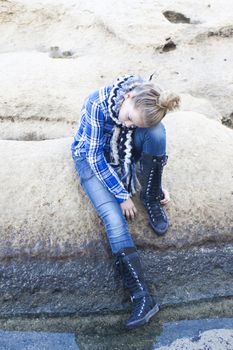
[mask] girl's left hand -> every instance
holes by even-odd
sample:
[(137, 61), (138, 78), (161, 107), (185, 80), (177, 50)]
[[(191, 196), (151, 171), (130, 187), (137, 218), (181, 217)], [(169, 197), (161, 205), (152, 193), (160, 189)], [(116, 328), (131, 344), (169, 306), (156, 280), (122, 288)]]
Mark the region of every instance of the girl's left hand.
[(164, 189), (162, 189), (164, 195), (164, 199), (163, 199), (159, 202), (163, 205), (166, 205), (170, 200), (170, 196), (168, 190)]

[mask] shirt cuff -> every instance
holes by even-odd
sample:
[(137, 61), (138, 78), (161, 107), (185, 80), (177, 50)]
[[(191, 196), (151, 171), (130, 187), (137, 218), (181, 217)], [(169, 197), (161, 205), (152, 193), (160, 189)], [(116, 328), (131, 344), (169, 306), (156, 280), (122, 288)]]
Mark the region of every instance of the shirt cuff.
[(130, 198), (130, 194), (129, 193), (125, 193), (127, 194), (124, 194), (124, 196), (121, 195), (120, 197), (116, 196), (115, 196), (117, 201), (119, 204), (123, 202), (129, 198)]

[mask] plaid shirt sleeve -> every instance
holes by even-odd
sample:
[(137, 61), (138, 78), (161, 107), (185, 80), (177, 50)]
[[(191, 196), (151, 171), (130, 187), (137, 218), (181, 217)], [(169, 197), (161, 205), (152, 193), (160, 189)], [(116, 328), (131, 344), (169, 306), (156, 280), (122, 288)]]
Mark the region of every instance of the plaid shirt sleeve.
[(86, 134), (86, 141), (85, 145), (86, 155), (87, 160), (89, 163), (91, 168), (98, 178), (103, 184), (116, 198), (119, 204), (121, 203), (130, 197), (130, 195), (126, 190), (117, 173), (107, 162), (105, 158), (103, 150), (104, 134), (104, 121), (105, 117), (101, 109), (95, 101), (88, 99), (86, 103), (86, 124), (85, 128)]

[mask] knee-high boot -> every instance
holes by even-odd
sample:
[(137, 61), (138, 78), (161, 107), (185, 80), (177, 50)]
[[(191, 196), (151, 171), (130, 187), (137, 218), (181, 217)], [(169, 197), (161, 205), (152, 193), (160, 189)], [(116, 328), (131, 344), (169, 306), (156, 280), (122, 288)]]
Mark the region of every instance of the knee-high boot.
[(146, 153), (142, 153), (141, 161), (142, 171), (142, 191), (141, 189), (140, 197), (149, 215), (149, 220), (152, 227), (157, 235), (161, 235), (165, 234), (168, 228), (168, 220), (166, 215), (159, 201), (163, 198), (162, 185), (162, 177), (163, 167), (166, 165), (168, 157), (166, 155), (160, 156), (154, 156)]
[(130, 317), (126, 323), (126, 327), (130, 329), (142, 326), (149, 321), (149, 319), (159, 311), (159, 307), (154, 300), (149, 291), (144, 278), (140, 261), (139, 255), (135, 247), (126, 247), (118, 251), (115, 255), (116, 256), (115, 263), (117, 269), (123, 279), (123, 283), (125, 288), (129, 291), (133, 305), (132, 313)]

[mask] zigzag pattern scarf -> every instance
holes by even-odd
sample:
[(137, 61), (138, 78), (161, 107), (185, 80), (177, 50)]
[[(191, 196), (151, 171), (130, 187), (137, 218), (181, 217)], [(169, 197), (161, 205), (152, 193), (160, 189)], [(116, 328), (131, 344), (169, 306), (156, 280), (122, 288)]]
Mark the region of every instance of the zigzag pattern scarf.
[(121, 122), (118, 120), (119, 112), (121, 106), (124, 100), (124, 95), (135, 88), (138, 85), (145, 81), (139, 76), (131, 75), (124, 75), (119, 77), (114, 84), (109, 96), (108, 103), (108, 108), (110, 116), (115, 124), (110, 146), (111, 150), (110, 156), (111, 160), (110, 164), (114, 167), (121, 177), (121, 181), (123, 182), (125, 187), (128, 192), (132, 195), (141, 189), (141, 186), (136, 174), (136, 166), (133, 155), (132, 151), (133, 143), (133, 135), (135, 131), (136, 127), (129, 127), (123, 126)]

